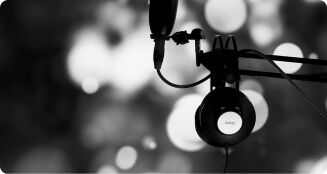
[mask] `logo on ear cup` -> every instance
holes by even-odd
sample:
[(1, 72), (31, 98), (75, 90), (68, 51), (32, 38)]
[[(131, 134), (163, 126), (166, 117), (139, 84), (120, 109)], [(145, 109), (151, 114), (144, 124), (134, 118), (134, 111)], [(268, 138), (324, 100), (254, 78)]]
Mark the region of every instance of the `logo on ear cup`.
[(242, 117), (236, 112), (231, 111), (227, 111), (220, 115), (217, 121), (217, 126), (219, 131), (226, 135), (231, 135), (236, 133), (241, 129), (243, 122)]
[(246, 96), (241, 92), (233, 88), (220, 88), (212, 91), (206, 96), (201, 104), (198, 108), (195, 115), (195, 124), (196, 130), (201, 139), (210, 145), (217, 147), (224, 147), (227, 142), (230, 147), (242, 141), (251, 134), (255, 124), (255, 112), (254, 108), (252, 104)]

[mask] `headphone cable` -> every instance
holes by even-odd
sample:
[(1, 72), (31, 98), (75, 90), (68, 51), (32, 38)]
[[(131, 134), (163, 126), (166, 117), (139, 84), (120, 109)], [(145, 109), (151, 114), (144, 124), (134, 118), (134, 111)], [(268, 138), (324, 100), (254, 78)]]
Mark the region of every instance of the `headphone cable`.
[(225, 164), (224, 173), (226, 173), (228, 164), (228, 157), (229, 153), (228, 155), (228, 149), (229, 145), (226, 141), (225, 146), (225, 151), (226, 155), (225, 153), (226, 159)]

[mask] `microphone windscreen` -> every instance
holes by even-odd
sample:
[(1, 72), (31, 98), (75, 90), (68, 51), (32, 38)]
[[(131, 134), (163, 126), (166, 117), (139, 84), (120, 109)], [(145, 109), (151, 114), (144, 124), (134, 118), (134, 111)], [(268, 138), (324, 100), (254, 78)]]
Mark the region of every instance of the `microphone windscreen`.
[(159, 35), (169, 35), (171, 32), (173, 28), (175, 22), (178, 4), (178, 0), (150, 0), (149, 11), (149, 19), (150, 29), (152, 33), (152, 34)]

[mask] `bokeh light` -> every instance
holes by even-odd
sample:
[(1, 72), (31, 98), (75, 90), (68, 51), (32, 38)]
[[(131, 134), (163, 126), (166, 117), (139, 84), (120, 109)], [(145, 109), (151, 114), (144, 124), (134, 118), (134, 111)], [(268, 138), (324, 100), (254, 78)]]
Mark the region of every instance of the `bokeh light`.
[(203, 148), (205, 144), (200, 138), (197, 133), (195, 129), (195, 121), (194, 119), (196, 110), (199, 106), (203, 99), (203, 95), (191, 94), (185, 96), (178, 100), (168, 118), (166, 127), (169, 139), (176, 147), (182, 150), (187, 151), (197, 151)]
[(297, 173), (307, 173), (309, 174), (313, 167), (316, 161), (313, 159), (306, 159), (299, 162), (299, 163), (295, 165), (294, 172)]
[(267, 24), (263, 23), (258, 23), (250, 25), (250, 34), (253, 40), (257, 45), (261, 47), (265, 47), (272, 43), (276, 37), (276, 34), (273, 28)]
[(142, 145), (144, 149), (149, 150), (155, 150), (157, 147), (157, 143), (154, 137), (149, 135), (150, 136), (145, 136), (142, 140)]
[(68, 65), (68, 72), (73, 81), (79, 85), (83, 84), (84, 80), (91, 78), (97, 81), (101, 85), (107, 82), (110, 77), (111, 73), (110, 62), (111, 55), (110, 50), (104, 39), (105, 37), (95, 28), (87, 28), (83, 29), (76, 34), (74, 39), (72, 48), (68, 54), (67, 67)]
[(0, 167), (0, 174), (4, 174), (4, 173), (1, 169)]
[(248, 24), (250, 35), (255, 44), (260, 47), (268, 47), (271, 43), (279, 38), (282, 34), (283, 27), (282, 26), (280, 17), (279, 12), (281, 1), (282, 0), (262, 0), (258, 1), (250, 1), (250, 9), (251, 11)]
[[(284, 56), (294, 57), (303, 58), (303, 54), (301, 49), (296, 45), (292, 43), (283, 43), (276, 48), (273, 54), (275, 55)], [(302, 64), (300, 63), (293, 63), (277, 61), (273, 61), (286, 73), (292, 74), (297, 72), (298, 71), (299, 71), (302, 66)]]
[(327, 172), (327, 156), (324, 157), (317, 161), (315, 165), (313, 167), (310, 173), (311, 174), (326, 174)]
[(206, 2), (205, 9), (205, 18), (209, 25), (214, 29), (219, 32), (226, 33), (231, 33), (236, 31), (240, 29), (244, 24), (247, 19), (247, 7), (244, 1), (245, 0), (209, 0)]
[[(200, 23), (194, 20), (190, 21), (187, 21), (182, 24), (179, 28), (179, 31), (187, 31), (187, 33), (191, 33), (193, 29), (200, 28), (200, 29), (203, 28), (200, 24)], [(193, 42), (192, 40), (191, 42)]]
[(120, 169), (127, 170), (131, 169), (135, 164), (137, 162), (138, 154), (135, 148), (130, 146), (125, 146), (120, 149), (119, 150), (116, 156), (115, 160), (116, 164)]
[(152, 60), (152, 54), (148, 51), (151, 47), (153, 50), (153, 41), (148, 38), (150, 32), (147, 26), (142, 26), (141, 28), (137, 29), (128, 36), (127, 35), (128, 39), (126, 39), (119, 45), (113, 50), (114, 67), (112, 67), (113, 71), (112, 84), (119, 93), (125, 96), (131, 96), (144, 87), (151, 79), (154, 74), (153, 63), (148, 60)]
[(129, 33), (134, 29), (136, 29), (132, 26), (135, 24), (136, 16), (135, 11), (134, 11), (127, 6), (120, 3), (116, 1), (103, 1), (103, 2), (99, 4), (97, 9), (96, 10), (97, 21), (99, 25), (105, 28), (109, 28), (111, 29), (118, 30), (123, 36)]
[(176, 23), (182, 20), (186, 17), (188, 12), (186, 7), (185, 0), (180, 0), (178, 3), (178, 9), (176, 15)]
[(260, 2), (265, 1), (263, 0), (246, 0), (249, 2), (253, 4), (258, 4)]
[(105, 166), (101, 166), (97, 172), (97, 173), (102, 174), (110, 173), (111, 174), (117, 174), (118, 172), (116, 168), (110, 165), (103, 165)]
[[(148, 172), (161, 173), (214, 173), (221, 172), (224, 166), (224, 149), (209, 146), (199, 138), (195, 130), (195, 111), (210, 90), (210, 79), (198, 86), (188, 89), (177, 89), (165, 84), (157, 75), (153, 65), (153, 56), (154, 42), (150, 37), (148, 0), (107, 0), (49, 1), (35, 0), (29, 1), (9, 0), (1, 4), (0, 25), (0, 74), (2, 81), (0, 88), (0, 116), (1, 137), (5, 138), (0, 147), (0, 162), (3, 172), (14, 173), (22, 172), (39, 173), (140, 173)], [(266, 54), (272, 54), (277, 45), (286, 42), (295, 42), (305, 53), (305, 57), (312, 59), (324, 59), (327, 54), (325, 47), (327, 43), (325, 4), (319, 0), (311, 0), (311, 4), (300, 0), (296, 1), (272, 0), (179, 0), (179, 5), (174, 30), (191, 32), (195, 28), (201, 28), (208, 39), (201, 40), (202, 48), (205, 52), (210, 51), (214, 35), (235, 35), (240, 48), (256, 49)], [(257, 114), (257, 122), (252, 139), (258, 140), (256, 145), (243, 143), (228, 150), (230, 154), (233, 150), (230, 172), (240, 173), (247, 172), (283, 173), (293, 170), (299, 159), (310, 159), (303, 163), (297, 173), (324, 172), (326, 163), (322, 162), (326, 153), (323, 140), (327, 136), (324, 130), (325, 122), (302, 117), (311, 113), (303, 108), (290, 110), (286, 105), (287, 99), (297, 97), (291, 90), (271, 79), (263, 77), (257, 78), (243, 76), (239, 86), (242, 91), (252, 91), (246, 94), (254, 104)], [(177, 84), (190, 84), (211, 73), (203, 66), (195, 67), (194, 40), (186, 45), (177, 45), (171, 40), (166, 42), (162, 74), (169, 80)], [(247, 70), (265, 71), (272, 67), (264, 61), (250, 60), (242, 62)], [(314, 73), (315, 68), (307, 66), (298, 73), (307, 74)], [(310, 91), (313, 96), (321, 96), (325, 92), (317, 89)], [(282, 92), (286, 101), (271, 96)], [(295, 121), (288, 117), (290, 113), (298, 116)], [(314, 89), (313, 84), (309, 82), (307, 88)], [(269, 118), (269, 111), (277, 117)], [(298, 101), (292, 101), (294, 106), (299, 106)], [(269, 101), (264, 99), (267, 93), (270, 97)], [(306, 151), (310, 145), (317, 145)], [(297, 129), (305, 131), (299, 134)], [(247, 152), (255, 152), (254, 156)], [(309, 126), (303, 130), (303, 125)], [(244, 159), (251, 161), (244, 163)], [(272, 126), (277, 128), (271, 131)]]
[(83, 80), (82, 84), (82, 88), (85, 93), (89, 94), (93, 94), (97, 92), (99, 88), (99, 83), (96, 79), (92, 78), (87, 78)]
[(318, 59), (319, 57), (317, 53), (310, 53), (308, 57), (308, 58), (313, 59)]
[(241, 81), (240, 88), (240, 90), (250, 90), (255, 91), (261, 94), (262, 95), (264, 94), (264, 90), (261, 84), (257, 81), (253, 79), (249, 79), (247, 80)]
[(263, 47), (268, 45), (273, 41), (274, 37), (274, 32), (272, 28), (267, 25), (263, 24), (255, 24), (250, 26), (250, 33), (252, 38), (256, 44)]
[(256, 121), (253, 131), (252, 129), (252, 133), (253, 133), (261, 129), (265, 124), (267, 122), (269, 111), (268, 105), (266, 101), (263, 96), (259, 93), (255, 91), (251, 90), (241, 90), (248, 98), (251, 102), (254, 107), (256, 114)]
[[(209, 78), (208, 80), (199, 85), (196, 86), (195, 89), (197, 93), (202, 95), (205, 96), (210, 92), (210, 86), (211, 82), (209, 81), (211, 81)], [(200, 73), (196, 79), (199, 80), (200, 80), (207, 76), (210, 72), (203, 72), (201, 73)]]

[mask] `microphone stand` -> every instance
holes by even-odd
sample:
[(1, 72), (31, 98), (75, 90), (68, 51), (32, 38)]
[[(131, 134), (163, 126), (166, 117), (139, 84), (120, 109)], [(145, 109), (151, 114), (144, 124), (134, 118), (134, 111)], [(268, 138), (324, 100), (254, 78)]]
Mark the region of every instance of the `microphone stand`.
[[(225, 78), (227, 81), (227, 76), (234, 75), (236, 79), (230, 79), (229, 83), (233, 83), (238, 79), (238, 75), (254, 76), (261, 77), (280, 78), (284, 78), (281, 74), (272, 72), (257, 71), (251, 70), (238, 69), (238, 60), (233, 59), (232, 57), (239, 59), (239, 58), (248, 59), (263, 59), (262, 57), (256, 54), (238, 51), (235, 39), (232, 35), (227, 38), (225, 48), (222, 39), (220, 36), (215, 36), (215, 40), (214, 42), (212, 51), (207, 52), (205, 53), (201, 50), (200, 45), (196, 42), (196, 63), (198, 67), (201, 64), (207, 68), (211, 73), (216, 73), (217, 69), (217, 66), (221, 66), (226, 65), (229, 67), (234, 68), (237, 74), (224, 73), (226, 77)], [(310, 65), (327, 66), (327, 60), (315, 60), (306, 58), (302, 58), (285, 56), (269, 55), (264, 55), (275, 61), (279, 61), (296, 63), (300, 63)], [(184, 44), (188, 43), (188, 40), (194, 40), (198, 41), (201, 39), (205, 39), (204, 35), (201, 29), (194, 29), (191, 34), (187, 34), (186, 31), (178, 32), (174, 33), (171, 37), (177, 44)], [(293, 80), (327, 83), (327, 71), (322, 73), (300, 74), (286, 74)], [(233, 42), (234, 49), (228, 49), (228, 44), (231, 39)], [(220, 44), (220, 48), (215, 48), (218, 40)], [(195, 35), (195, 31), (202, 34)]]

